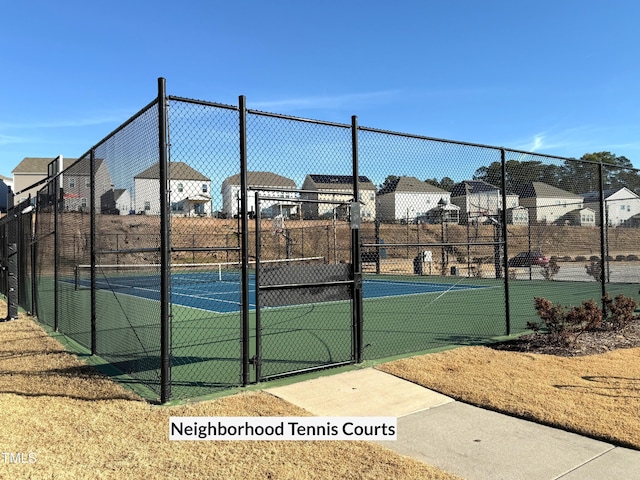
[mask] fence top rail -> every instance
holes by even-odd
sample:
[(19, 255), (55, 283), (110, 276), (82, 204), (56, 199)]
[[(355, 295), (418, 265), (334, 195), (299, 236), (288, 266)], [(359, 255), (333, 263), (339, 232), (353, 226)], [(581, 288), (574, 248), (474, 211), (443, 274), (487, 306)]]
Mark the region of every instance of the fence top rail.
[(306, 118), (302, 117), (298, 117), (289, 115), (266, 112), (258, 110), (247, 109), (247, 113), (259, 116), (264, 116), (283, 119), (315, 124), (319, 125), (330, 126), (347, 129), (351, 129), (353, 127), (349, 124), (340, 123)]
[(238, 111), (240, 107), (221, 103), (201, 100), (171, 95), (168, 95), (166, 100), (194, 104), (219, 108)]

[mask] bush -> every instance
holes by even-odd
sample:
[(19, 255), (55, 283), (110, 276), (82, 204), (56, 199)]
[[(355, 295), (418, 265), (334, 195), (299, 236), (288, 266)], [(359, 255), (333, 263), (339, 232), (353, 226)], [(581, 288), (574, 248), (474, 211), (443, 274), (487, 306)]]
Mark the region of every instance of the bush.
[(629, 255), (624, 259), (627, 261), (638, 261), (639, 259), (640, 258), (636, 255), (633, 254)]
[(541, 270), (541, 273), (544, 279), (549, 281), (553, 280), (553, 277), (559, 272), (560, 268), (557, 262), (556, 257), (551, 257), (547, 265), (543, 266)]
[(599, 259), (597, 261), (591, 260), (590, 264), (585, 265), (586, 273), (594, 278), (597, 282), (601, 282), (603, 273), (602, 265)]
[(616, 255), (615, 260), (618, 261), (624, 261), (626, 260), (626, 256), (624, 255)]
[[(576, 256), (573, 261), (580, 262), (586, 261), (586, 257), (581, 255), (580, 256)], [(599, 257), (595, 257), (598, 258), (599, 260)]]
[(555, 342), (567, 345), (574, 344), (581, 334), (588, 331), (608, 330), (613, 331), (621, 331), (635, 321), (640, 320), (640, 315), (634, 312), (638, 305), (636, 300), (620, 294), (613, 301), (607, 293), (602, 299), (605, 311), (592, 299), (585, 301), (579, 306), (575, 306), (568, 310), (560, 304), (554, 304), (545, 298), (535, 297), (534, 302), (535, 309), (542, 322), (528, 322), (527, 327), (536, 332), (544, 328)]
[(600, 257), (595, 255), (593, 255), (589, 257), (589, 260), (592, 261), (599, 261), (600, 259)]

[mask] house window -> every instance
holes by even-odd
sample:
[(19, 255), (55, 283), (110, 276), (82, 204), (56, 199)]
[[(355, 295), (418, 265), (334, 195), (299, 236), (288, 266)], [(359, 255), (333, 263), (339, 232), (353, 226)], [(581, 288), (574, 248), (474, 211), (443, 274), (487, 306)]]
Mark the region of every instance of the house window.
[(375, 198), (375, 193), (371, 192), (373, 193), (370, 193), (370, 200), (374, 200)]
[(178, 182), (177, 187), (178, 192), (183, 192), (183, 184)]
[(87, 199), (83, 197), (82, 199), (81, 197), (81, 206), (82, 208), (86, 208), (87, 206)]
[(70, 177), (69, 180), (69, 187), (71, 188), (75, 188), (75, 177)]
[(182, 202), (172, 202), (171, 207), (173, 212), (174, 211), (183, 211), (183, 206)]
[(144, 204), (144, 209), (145, 211), (149, 211), (150, 209), (150, 201), (145, 201)]
[(626, 209), (625, 205), (621, 205), (621, 206), (620, 210), (623, 211), (625, 211), (625, 207)]
[(194, 213), (197, 215), (201, 215), (205, 213), (204, 208), (204, 204), (200, 203), (194, 205)]
[(86, 177), (85, 180), (85, 187), (89, 188), (91, 184), (91, 182), (90, 177)]
[(206, 184), (202, 184), (202, 191), (203, 193), (207, 193), (208, 189), (208, 185)]

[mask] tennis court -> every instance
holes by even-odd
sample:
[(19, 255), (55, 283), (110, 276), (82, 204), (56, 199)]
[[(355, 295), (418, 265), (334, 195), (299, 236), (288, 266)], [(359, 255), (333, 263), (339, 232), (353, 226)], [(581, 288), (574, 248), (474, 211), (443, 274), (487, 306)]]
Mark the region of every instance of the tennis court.
[[(240, 311), (240, 273), (239, 264), (235, 262), (175, 265), (171, 275), (172, 304), (190, 308), (195, 308), (218, 313), (227, 313)], [(160, 300), (159, 265), (99, 265), (96, 269), (96, 288), (150, 300)], [(418, 277), (363, 279), (363, 295), (364, 299), (454, 292), (487, 287), (480, 285), (441, 283), (422, 280)], [(77, 265), (74, 283), (76, 289), (91, 289), (90, 265)], [(249, 272), (249, 308), (254, 311), (256, 304), (255, 273)], [(297, 259), (296, 263), (322, 260), (322, 256), (302, 259)], [(292, 296), (290, 305), (296, 305), (296, 300)], [(289, 261), (277, 261), (284, 264)]]

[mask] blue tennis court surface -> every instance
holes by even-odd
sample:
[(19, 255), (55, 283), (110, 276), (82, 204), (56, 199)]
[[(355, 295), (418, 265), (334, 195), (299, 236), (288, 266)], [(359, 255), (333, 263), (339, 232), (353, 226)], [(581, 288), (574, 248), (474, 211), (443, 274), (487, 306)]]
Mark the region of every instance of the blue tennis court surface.
[[(177, 305), (220, 313), (227, 313), (240, 311), (240, 282), (219, 281), (195, 282), (187, 275), (178, 274), (172, 276), (171, 295), (173, 304)], [(488, 287), (476, 285), (402, 281), (378, 279), (379, 280), (364, 280), (362, 290), (364, 299), (462, 291)], [(106, 280), (97, 279), (97, 287), (102, 290), (111, 290), (116, 293), (135, 296), (147, 299), (159, 301), (160, 297), (159, 280), (158, 276), (149, 277), (139, 276), (120, 277), (116, 279)], [(249, 303), (251, 309), (255, 309), (255, 284), (253, 275), (250, 275)], [(90, 281), (83, 280), (78, 284), (82, 289), (90, 287)]]

